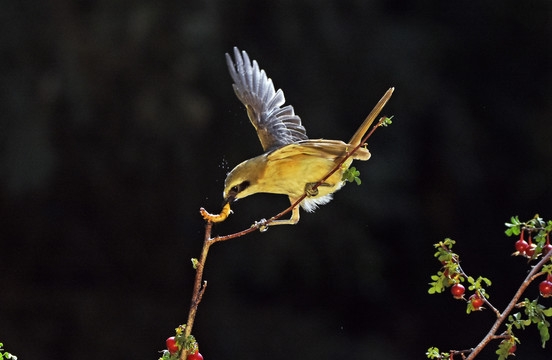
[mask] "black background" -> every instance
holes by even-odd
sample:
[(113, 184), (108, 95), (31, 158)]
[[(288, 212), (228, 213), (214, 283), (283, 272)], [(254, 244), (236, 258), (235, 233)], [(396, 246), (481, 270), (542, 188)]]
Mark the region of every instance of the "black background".
[[(0, 141), (0, 339), (20, 359), (155, 359), (175, 327), (186, 321), (194, 273), (189, 258), (199, 256), (204, 224), (197, 210), (202, 206), (213, 212), (220, 211), (224, 174), (238, 163), (262, 151), (242, 106), (234, 95), (223, 55), (235, 46), (245, 50), (264, 68), (299, 114), (310, 138), (348, 139), (385, 91), (392, 86), (397, 89), (382, 114), (395, 116), (391, 127), (378, 129), (369, 142), (372, 160), (358, 164), (363, 185), (349, 184), (314, 214), (303, 213), (299, 225), (274, 228), (212, 247), (204, 274), (209, 284), (193, 328), (205, 359), (422, 359), (428, 347), (463, 349), (477, 345), (495, 320), (491, 310), (465, 315), (465, 304), (447, 294), (427, 295), (429, 277), (439, 269), (431, 245), (448, 236), (456, 239), (465, 272), (494, 280), (490, 290), (494, 306), (503, 309), (529, 270), (523, 259), (510, 257), (515, 240), (504, 237), (504, 224), (514, 214), (526, 220), (538, 213), (552, 219), (551, 24), (551, 1), (295, 1), (60, 1), (2, 1), (0, 11), (2, 107)], [(289, 204), (284, 196), (256, 195), (238, 202), (230, 219), (214, 228), (216, 235), (244, 229), (260, 218), (272, 216)], [(551, 344), (542, 350), (535, 326), (519, 334), (518, 359), (549, 359)], [(496, 341), (480, 357), (495, 359)], [(533, 299), (539, 292), (535, 284), (526, 294)]]

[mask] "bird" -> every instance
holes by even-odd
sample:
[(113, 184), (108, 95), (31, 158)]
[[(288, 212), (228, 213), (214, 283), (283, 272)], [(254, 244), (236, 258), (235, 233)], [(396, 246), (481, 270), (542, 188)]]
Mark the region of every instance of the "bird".
[[(276, 91), (271, 79), (255, 60), (251, 61), (247, 52), (234, 47), (233, 51), (234, 59), (226, 52), (226, 62), (233, 82), (232, 86), (237, 97), (245, 106), (249, 118), (256, 131), (264, 152), (260, 155), (244, 161), (237, 165), (227, 174), (224, 185), (223, 196), (225, 207), (235, 201), (257, 193), (266, 193), (287, 195), (292, 206), (306, 194), (303, 200), (293, 208), (290, 219), (272, 221), (265, 225), (288, 225), (297, 224), (300, 218), (299, 206), (309, 213), (315, 211), (318, 207), (331, 201), (333, 194), (344, 185), (343, 173), (350, 167), (353, 160), (368, 160), (372, 155), (366, 147), (360, 147), (330, 176), (322, 182), (318, 184), (336, 165), (340, 161), (361, 144), (365, 134), (395, 89), (391, 87), (348, 142), (324, 139), (309, 139), (300, 118), (295, 112), (292, 105), (285, 105), (285, 97), (281, 88)], [(266, 226), (262, 223), (261, 230), (267, 230)]]

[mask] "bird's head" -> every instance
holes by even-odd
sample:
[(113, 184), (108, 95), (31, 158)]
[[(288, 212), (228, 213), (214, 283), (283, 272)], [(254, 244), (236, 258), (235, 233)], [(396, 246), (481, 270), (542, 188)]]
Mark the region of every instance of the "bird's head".
[(264, 172), (264, 166), (265, 160), (261, 157), (257, 157), (245, 161), (241, 163), (228, 173), (225, 182), (224, 192), (223, 193), (224, 203), (230, 203), (238, 199), (260, 192), (259, 185), (259, 180), (262, 176)]

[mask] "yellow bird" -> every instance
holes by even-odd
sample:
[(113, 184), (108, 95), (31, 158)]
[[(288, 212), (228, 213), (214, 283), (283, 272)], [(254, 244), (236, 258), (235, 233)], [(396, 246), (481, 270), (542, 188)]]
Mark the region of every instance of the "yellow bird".
[[(339, 140), (309, 139), (299, 117), (291, 105), (284, 106), (285, 100), (282, 89), (275, 91), (272, 81), (258, 65), (256, 61), (251, 62), (248, 55), (245, 51), (241, 51), (234, 47), (234, 62), (227, 52), (226, 59), (230, 74), (234, 82), (233, 87), (238, 99), (245, 105), (248, 116), (256, 131), (265, 152), (261, 155), (242, 162), (227, 174), (223, 195), (225, 204), (258, 193), (287, 194), (292, 205), (306, 193), (307, 197), (299, 203), (306, 212), (312, 212), (320, 205), (328, 203), (332, 198), (332, 194), (344, 186), (343, 173), (349, 167), (353, 160), (368, 160), (372, 154), (364, 147), (359, 148), (338, 170), (314, 190), (315, 184), (324, 178), (336, 165), (341, 160), (361, 142), (365, 134), (393, 92), (393, 88), (389, 89), (360, 127), (347, 143)], [(300, 219), (299, 206), (292, 209), (291, 218), (286, 220), (275, 220), (267, 225), (296, 224)]]

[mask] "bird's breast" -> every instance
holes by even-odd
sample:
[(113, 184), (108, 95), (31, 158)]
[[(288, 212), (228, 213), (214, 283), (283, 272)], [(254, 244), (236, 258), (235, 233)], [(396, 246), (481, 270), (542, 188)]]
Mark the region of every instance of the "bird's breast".
[[(333, 158), (331, 159), (298, 153), (292, 155), (275, 159), (268, 159), (264, 175), (261, 186), (268, 192), (289, 195), (293, 197), (300, 197), (305, 191), (306, 184), (312, 183), (316, 183), (324, 177), (335, 167), (336, 163)], [(318, 197), (333, 193), (341, 186), (341, 180), (343, 171), (340, 169), (333, 174), (325, 183), (327, 185), (318, 187)]]

